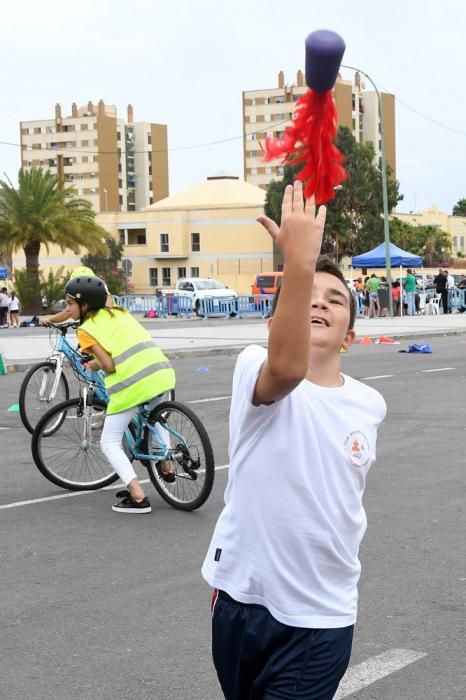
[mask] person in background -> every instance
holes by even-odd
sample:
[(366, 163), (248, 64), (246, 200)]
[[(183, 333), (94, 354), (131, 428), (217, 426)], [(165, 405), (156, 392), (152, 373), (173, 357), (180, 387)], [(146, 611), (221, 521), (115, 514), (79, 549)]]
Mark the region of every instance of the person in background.
[(448, 297), (447, 280), (447, 276), (440, 268), (438, 275), (434, 278), (434, 282), (436, 289), (437, 294), (441, 295), (442, 306), (444, 315), (448, 313)]
[(362, 293), (363, 315), (368, 318), (369, 314), (370, 301), (369, 297), (370, 293), (369, 288), (369, 283), (370, 277), (368, 276), (364, 279), (364, 283), (361, 289)]
[(0, 328), (8, 328), (8, 312), (10, 300), (8, 293), (7, 287), (5, 286), (0, 289)]
[(444, 273), (447, 277), (447, 282), (448, 304), (448, 313), (452, 313), (452, 295), (450, 294), (450, 290), (454, 290), (456, 288), (454, 276), (447, 270), (445, 270)]
[(407, 310), (408, 315), (415, 315), (416, 311), (415, 297), (416, 295), (416, 279), (411, 269), (407, 269), (407, 274), (404, 283), (404, 290), (406, 294)]
[(10, 325), (13, 327), (19, 327), (18, 316), (19, 316), (20, 304), (18, 297), (16, 295), (15, 291), (12, 291), (11, 294), (9, 306), (10, 320)]
[(397, 280), (392, 283), (392, 294), (394, 309), (394, 315), (400, 315), (401, 306), (400, 303), (400, 284)]
[(369, 291), (369, 317), (375, 317), (380, 316), (380, 305), (378, 292), (380, 284), (380, 281), (375, 273), (373, 273), (370, 278), (368, 283)]
[(378, 291), (380, 311), (380, 316), (385, 318), (388, 314), (389, 302), (389, 296), (388, 285), (387, 280), (385, 276), (381, 276), (380, 281), (380, 286)]

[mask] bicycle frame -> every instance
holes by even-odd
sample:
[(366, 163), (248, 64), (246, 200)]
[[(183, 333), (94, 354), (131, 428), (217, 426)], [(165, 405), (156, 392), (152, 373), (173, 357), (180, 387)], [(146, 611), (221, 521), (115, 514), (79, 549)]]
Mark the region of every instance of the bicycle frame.
[[(157, 424), (153, 425), (148, 422), (149, 412), (146, 406), (140, 406), (137, 414), (133, 418), (131, 424), (136, 428), (136, 435), (133, 435), (129, 426), (125, 429), (125, 435), (126, 443), (134, 459), (145, 461), (149, 460), (154, 461), (161, 461), (175, 459), (181, 455), (173, 452), (172, 448), (168, 446), (159, 432)], [(140, 450), (143, 440), (146, 427), (150, 431), (155, 438), (157, 445), (156, 451), (150, 454), (146, 454)], [(163, 428), (168, 433), (174, 436), (179, 444), (183, 447), (188, 448), (187, 442), (183, 436), (168, 426)]]
[(95, 371), (89, 372), (82, 366), (79, 356), (79, 352), (71, 346), (66, 337), (68, 326), (61, 327), (53, 326), (59, 329), (60, 337), (56, 348), (46, 360), (56, 363), (56, 375), (52, 389), (48, 397), (44, 396), (46, 385), (46, 377), (44, 376), (39, 393), (39, 399), (49, 401), (54, 399), (59, 383), (65, 360), (67, 359), (80, 380), (93, 385), (95, 389), (95, 395), (99, 400), (104, 401), (107, 405), (109, 398), (103, 380), (99, 373)]

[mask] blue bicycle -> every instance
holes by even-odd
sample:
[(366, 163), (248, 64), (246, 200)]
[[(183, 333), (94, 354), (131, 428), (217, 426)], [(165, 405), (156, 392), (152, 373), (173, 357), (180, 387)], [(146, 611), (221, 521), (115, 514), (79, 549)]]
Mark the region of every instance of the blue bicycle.
[[(193, 510), (199, 507), (207, 500), (213, 487), (215, 471), (214, 455), (208, 434), (200, 419), (193, 411), (175, 400), (164, 400), (163, 394), (149, 404), (140, 406), (124, 435), (124, 448), (130, 461), (138, 460), (147, 468), (150, 480), (163, 499), (175, 508), (182, 510)], [(71, 361), (71, 365), (80, 383), (80, 396), (56, 404), (41, 417), (34, 430), (32, 440), (32, 452), (35, 463), (41, 473), (54, 484), (73, 491), (94, 490), (108, 486), (118, 480), (118, 476), (107, 461), (100, 449), (100, 439), (106, 413), (107, 397), (100, 372), (90, 374), (83, 370), (81, 363), (89, 357), (75, 353), (75, 359)], [(161, 472), (161, 462), (172, 461), (175, 478), (173, 482), (166, 482)]]
[[(20, 416), (25, 428), (32, 434), (40, 418), (54, 405), (68, 399), (70, 395), (69, 384), (64, 371), (67, 362), (72, 367), (73, 371), (78, 372), (84, 377), (93, 378), (84, 368), (79, 361), (79, 355), (68, 341), (67, 334), (70, 329), (75, 330), (79, 324), (75, 323), (60, 324), (48, 323), (47, 326), (51, 329), (50, 340), (52, 347), (52, 352), (47, 359), (31, 368), (25, 376), (20, 388), (19, 401)], [(103, 382), (97, 382), (95, 386), (96, 397), (104, 402), (108, 400)]]

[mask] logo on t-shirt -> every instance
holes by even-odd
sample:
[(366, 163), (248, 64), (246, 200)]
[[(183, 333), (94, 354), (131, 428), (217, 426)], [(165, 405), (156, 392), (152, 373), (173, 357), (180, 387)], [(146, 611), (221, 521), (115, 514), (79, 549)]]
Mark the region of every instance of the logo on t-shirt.
[(354, 431), (349, 434), (344, 443), (346, 453), (350, 461), (354, 466), (363, 467), (367, 465), (370, 461), (370, 452), (368, 438), (360, 431)]

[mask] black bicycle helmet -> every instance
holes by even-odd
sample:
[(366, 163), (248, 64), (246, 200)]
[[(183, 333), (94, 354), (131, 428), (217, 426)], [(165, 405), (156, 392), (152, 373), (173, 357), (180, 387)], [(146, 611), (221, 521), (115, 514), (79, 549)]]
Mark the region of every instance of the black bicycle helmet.
[(104, 281), (97, 277), (93, 276), (80, 276), (70, 280), (65, 287), (65, 295), (69, 296), (77, 302), (80, 307), (83, 304), (87, 304), (90, 310), (98, 310), (104, 308), (107, 300), (107, 289)]

